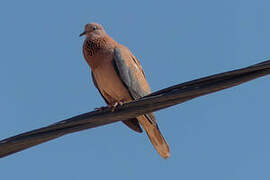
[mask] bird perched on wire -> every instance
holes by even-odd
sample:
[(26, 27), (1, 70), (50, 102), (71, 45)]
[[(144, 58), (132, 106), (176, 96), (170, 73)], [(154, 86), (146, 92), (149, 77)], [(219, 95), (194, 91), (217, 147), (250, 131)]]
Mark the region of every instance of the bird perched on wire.
[[(142, 97), (151, 93), (151, 91), (142, 68), (138, 60), (131, 52), (128, 48), (118, 43), (106, 33), (102, 25), (95, 23), (90, 23), (85, 25), (85, 31), (79, 36), (86, 36), (83, 46), (83, 54), (85, 59), (92, 71), (92, 79), (95, 86), (97, 88), (104, 99), (109, 106), (115, 106), (124, 102), (128, 102)], [(128, 119), (123, 121), (127, 126), (137, 132), (142, 132), (141, 125), (146, 132), (150, 140), (157, 151), (163, 158), (168, 158), (170, 154), (169, 146), (159, 130), (155, 117), (153, 113), (142, 115), (132, 119)]]

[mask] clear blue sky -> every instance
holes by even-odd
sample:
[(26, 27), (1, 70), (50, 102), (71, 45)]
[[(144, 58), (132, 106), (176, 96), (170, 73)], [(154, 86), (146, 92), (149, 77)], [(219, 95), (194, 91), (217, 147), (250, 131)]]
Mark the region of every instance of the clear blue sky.
[[(1, 26), (0, 31), (0, 79), (1, 83), (0, 94), (0, 116), (1, 120), (0, 135), (1, 139), (50, 124), (78, 114), (90, 111), (105, 104), (91, 82), (89, 68), (83, 58), (81, 50), (83, 38), (78, 38), (85, 24), (94, 21), (103, 24), (108, 34), (121, 43), (129, 47), (141, 62), (153, 91), (196, 78), (250, 65), (270, 58), (269, 44), (270, 40), (270, 0), (236, 0), (218, 1), (214, 0), (180, 1), (102, 1), (81, 0), (73, 1), (11, 1), (1, 2), (0, 11)], [(199, 179), (216, 180), (236, 180), (270, 179), (269, 167), (270, 163), (270, 121), (269, 117), (270, 97), (270, 77), (265, 77), (246, 84), (193, 100), (156, 113), (160, 127), (171, 148), (171, 156), (167, 161), (160, 158), (144, 134), (136, 134), (121, 123), (117, 123), (110, 125), (65, 136), (7, 157), (0, 160), (1, 179), (21, 179), (34, 180), (63, 179), (67, 180), (94, 179), (176, 179), (195, 180)]]

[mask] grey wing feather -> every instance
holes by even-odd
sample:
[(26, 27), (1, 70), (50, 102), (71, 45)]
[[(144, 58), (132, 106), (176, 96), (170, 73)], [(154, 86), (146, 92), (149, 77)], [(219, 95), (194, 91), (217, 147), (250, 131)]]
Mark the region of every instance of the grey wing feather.
[(115, 48), (114, 53), (114, 58), (115, 68), (119, 76), (123, 82), (126, 87), (128, 88), (129, 92), (133, 98), (133, 99), (137, 99), (146, 95), (149, 94), (149, 93), (144, 90), (139, 83), (135, 77), (131, 69), (127, 66), (119, 48)]
[[(136, 78), (133, 73), (133, 72), (127, 65), (121, 54), (121, 50), (119, 48), (115, 48), (114, 53), (114, 61), (115, 69), (118, 74), (120, 78), (124, 84), (128, 89), (130, 94), (133, 99), (137, 99), (141, 97), (145, 96), (149, 94), (149, 92), (145, 91)], [(148, 113), (150, 114), (145, 114), (145, 115), (150, 122), (157, 125), (156, 122), (155, 118), (153, 113)]]

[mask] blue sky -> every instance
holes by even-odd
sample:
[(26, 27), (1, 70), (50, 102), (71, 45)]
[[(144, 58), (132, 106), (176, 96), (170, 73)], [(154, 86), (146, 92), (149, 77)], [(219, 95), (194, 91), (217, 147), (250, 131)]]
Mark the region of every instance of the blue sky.
[[(153, 91), (193, 79), (250, 65), (270, 58), (269, 44), (270, 40), (270, 13), (268, 0), (238, 0), (216, 1), (212, 0), (174, 1), (102, 1), (80, 1), (11, 1), (1, 2), (0, 11), (1, 28), (0, 33), (0, 79), (1, 83), (0, 94), (1, 123), (0, 132), (1, 139), (50, 124), (81, 113), (87, 112), (104, 105), (103, 101), (91, 81), (89, 68), (83, 58), (81, 50), (83, 38), (78, 38), (85, 24), (92, 21), (102, 23), (106, 30), (114, 39), (130, 48), (141, 62)], [(160, 158), (149, 142), (146, 135), (135, 133), (122, 124), (118, 123), (65, 136), (4, 158), (0, 160), (1, 179), (64, 179), (68, 180), (81, 179), (147, 179), (182, 179), (191, 180), (204, 179), (211, 180), (244, 179), (270, 179), (269, 167), (270, 157), (269, 129), (270, 77), (264, 77), (240, 86), (195, 99), (180, 105), (156, 112), (159, 125), (171, 148), (171, 156), (167, 161)]]

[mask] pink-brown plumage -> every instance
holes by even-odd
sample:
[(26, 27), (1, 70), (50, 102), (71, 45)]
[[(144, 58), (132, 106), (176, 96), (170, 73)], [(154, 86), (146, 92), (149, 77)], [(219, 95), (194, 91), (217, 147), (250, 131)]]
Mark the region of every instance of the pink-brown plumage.
[[(148, 94), (151, 92), (141, 65), (135, 56), (131, 53), (129, 49), (124, 46), (119, 44), (109, 36), (107, 35), (102, 26), (96, 23), (90, 23), (85, 26), (85, 31), (80, 35), (86, 35), (83, 47), (83, 53), (85, 59), (91, 68), (94, 82), (99, 91), (107, 104), (113, 104), (117, 102), (128, 102)], [(130, 120), (125, 120), (124, 123), (134, 130), (140, 132), (141, 130), (138, 121), (147, 133), (150, 140), (160, 155), (165, 158), (169, 157), (170, 154), (169, 147), (158, 128), (154, 115), (152, 113), (140, 116)], [(119, 57), (122, 59), (121, 63), (119, 64), (120, 60)], [(118, 52), (118, 56), (116, 56), (116, 52)]]

